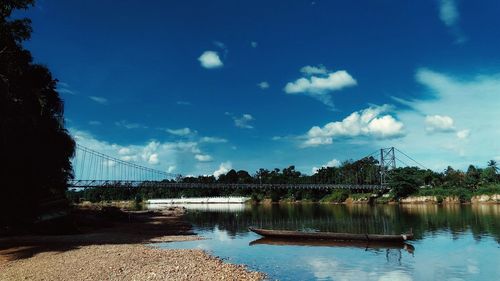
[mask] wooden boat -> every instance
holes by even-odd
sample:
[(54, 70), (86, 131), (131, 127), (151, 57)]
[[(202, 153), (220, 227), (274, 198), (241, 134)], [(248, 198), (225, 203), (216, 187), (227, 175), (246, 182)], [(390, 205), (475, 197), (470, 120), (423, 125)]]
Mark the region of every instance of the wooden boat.
[(397, 235), (368, 234), (337, 233), (329, 232), (308, 232), (300, 231), (278, 230), (259, 229), (257, 228), (249, 227), (249, 230), (262, 236), (267, 237), (278, 238), (301, 239), (323, 239), (327, 240), (350, 241), (366, 241), (389, 242), (402, 242), (413, 239), (413, 232)]

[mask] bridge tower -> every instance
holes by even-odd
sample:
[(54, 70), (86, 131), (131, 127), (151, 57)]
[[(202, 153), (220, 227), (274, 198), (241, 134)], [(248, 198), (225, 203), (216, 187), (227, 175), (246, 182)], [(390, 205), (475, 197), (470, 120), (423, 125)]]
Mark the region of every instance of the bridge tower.
[(390, 147), (388, 148), (382, 148), (380, 151), (380, 188), (382, 189), (386, 188), (389, 174), (389, 171), (395, 169), (396, 167), (395, 147)]

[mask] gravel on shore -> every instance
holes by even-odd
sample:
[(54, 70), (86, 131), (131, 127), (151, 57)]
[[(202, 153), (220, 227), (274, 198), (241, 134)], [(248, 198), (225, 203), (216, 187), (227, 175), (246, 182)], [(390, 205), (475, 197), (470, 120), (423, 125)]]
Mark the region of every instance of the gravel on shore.
[(216, 257), (211, 256), (202, 250), (179, 250), (155, 248), (146, 244), (162, 242), (196, 240), (201, 238), (193, 234), (190, 226), (182, 218), (182, 209), (173, 209), (161, 212), (125, 212), (125, 218), (120, 214), (116, 220), (107, 218), (103, 224), (101, 213), (86, 209), (79, 215), (86, 230), (82, 233), (73, 235), (31, 235), (0, 238), (0, 281), (21, 280), (73, 280), (263, 280), (265, 276), (261, 273), (248, 271), (245, 266), (226, 263)]
[(159, 249), (143, 245), (91, 245), (64, 252), (44, 252), (27, 259), (16, 260), (0, 266), (0, 280), (8, 281), (13, 280), (139, 280), (263, 280), (262, 274), (248, 271), (242, 266), (225, 263), (219, 259), (211, 256), (201, 250), (183, 250)]

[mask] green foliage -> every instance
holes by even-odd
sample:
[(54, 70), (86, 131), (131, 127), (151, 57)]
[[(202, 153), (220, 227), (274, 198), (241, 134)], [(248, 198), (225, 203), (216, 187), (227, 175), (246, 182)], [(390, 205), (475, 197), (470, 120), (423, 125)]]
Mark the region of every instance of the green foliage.
[(489, 184), (482, 186), (475, 191), (474, 194), (475, 195), (487, 195), (500, 194), (500, 183), (495, 183), (497, 184)]
[(445, 197), (457, 197), (462, 202), (470, 202), (471, 199), (474, 194), (471, 190), (464, 188), (457, 188), (453, 189), (447, 188), (435, 188), (431, 189), (427, 189), (421, 190), (420, 189), (417, 195), (422, 196), (436, 196), (439, 204), (439, 200), (443, 201)]
[(371, 194), (369, 193), (351, 193), (350, 195), (349, 193), (349, 198), (356, 201), (359, 200), (369, 200)]
[(332, 192), (321, 199), (321, 202), (337, 203), (341, 203), (345, 201), (349, 196), (350, 193), (346, 190), (345, 190), (335, 189), (337, 190), (333, 190)]
[(388, 183), (389, 187), (392, 191), (396, 198), (405, 197), (416, 192), (420, 185), (424, 184), (423, 177), (423, 171), (415, 167), (407, 167), (403, 168), (399, 168), (391, 171)]
[(74, 142), (64, 127), (64, 104), (57, 91), (57, 81), (45, 66), (33, 63), (33, 59), (29, 51), (23, 48), (22, 42), (30, 38), (31, 28), (29, 19), (10, 19), (11, 14), (17, 9), (27, 9), (35, 1), (23, 0), (10, 0), (0, 2), (0, 153), (3, 163), (9, 163), (0, 170), (0, 176), (2, 180), (2, 196), (7, 199), (0, 207), (0, 225), (22, 225), (29, 224), (41, 211), (42, 203), (64, 197), (67, 186), (67, 181), (72, 178), (72, 169), (70, 159), (74, 153)]

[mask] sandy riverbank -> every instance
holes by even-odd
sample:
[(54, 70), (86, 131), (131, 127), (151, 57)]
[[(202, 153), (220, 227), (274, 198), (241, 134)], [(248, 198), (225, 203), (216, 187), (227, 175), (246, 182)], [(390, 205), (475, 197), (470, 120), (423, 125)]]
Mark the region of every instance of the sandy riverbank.
[(191, 226), (182, 220), (182, 209), (172, 207), (171, 210), (150, 212), (121, 212), (113, 209), (112, 213), (89, 209), (76, 211), (77, 223), (82, 233), (74, 235), (42, 236), (37, 235), (0, 238), (0, 280), (196, 280), (263, 280), (263, 274), (248, 271), (245, 267), (222, 262), (219, 258), (213, 257), (201, 250), (180, 250), (160, 249), (145, 245), (151, 243), (200, 239), (191, 232)]

